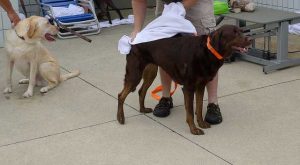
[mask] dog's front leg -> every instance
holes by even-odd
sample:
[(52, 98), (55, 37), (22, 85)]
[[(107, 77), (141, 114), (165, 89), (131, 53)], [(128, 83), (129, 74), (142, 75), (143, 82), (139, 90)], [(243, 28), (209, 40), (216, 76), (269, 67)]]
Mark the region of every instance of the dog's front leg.
[(202, 112), (203, 106), (203, 97), (205, 88), (205, 84), (203, 83), (202, 83), (198, 85), (196, 89), (196, 108), (197, 120), (199, 127), (204, 128), (210, 128), (210, 124), (204, 121), (203, 118)]
[(194, 114), (193, 105), (194, 95), (194, 91), (195, 90), (189, 89), (184, 86), (182, 90), (183, 90), (184, 96), (185, 105), (186, 113), (186, 121), (188, 124), (190, 128), (191, 133), (195, 135), (203, 135), (204, 133), (201, 129), (197, 128), (194, 122)]
[(6, 88), (4, 90), (4, 94), (11, 93), (12, 91), (12, 74), (14, 65), (14, 61), (13, 61), (9, 59), (7, 60), (7, 64), (6, 71), (7, 69), (6, 74), (6, 81), (7, 85), (6, 83)]
[(33, 96), (33, 89), (35, 85), (36, 81), (37, 67), (38, 63), (37, 65), (37, 61), (33, 60), (30, 63), (30, 70), (29, 83), (27, 91), (23, 94), (23, 97), (26, 98)]

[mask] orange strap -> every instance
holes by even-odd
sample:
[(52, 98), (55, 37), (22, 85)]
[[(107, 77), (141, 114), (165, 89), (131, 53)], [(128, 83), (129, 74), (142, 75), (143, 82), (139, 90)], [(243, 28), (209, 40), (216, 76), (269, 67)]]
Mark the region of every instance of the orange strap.
[(207, 40), (207, 47), (211, 52), (217, 59), (222, 60), (223, 58), (212, 46), (210, 43), (210, 38), (208, 35)]
[[(151, 95), (154, 99), (158, 100), (162, 99), (161, 98), (157, 93), (162, 91), (163, 89), (162, 85), (157, 86), (152, 92), (151, 90)], [(174, 82), (174, 90), (170, 92), (170, 96), (172, 96), (175, 92), (177, 88), (177, 83)]]

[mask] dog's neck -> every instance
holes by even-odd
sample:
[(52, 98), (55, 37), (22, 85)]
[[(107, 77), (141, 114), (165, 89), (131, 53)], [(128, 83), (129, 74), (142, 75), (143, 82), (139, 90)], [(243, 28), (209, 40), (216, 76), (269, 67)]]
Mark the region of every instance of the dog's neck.
[[(228, 49), (224, 47), (226, 47), (229, 45), (223, 45), (225, 44), (221, 42), (222, 38), (222, 32), (215, 31), (206, 36), (210, 38), (210, 43), (213, 48), (221, 55), (223, 59), (231, 55), (231, 50), (226, 50)], [(221, 60), (220, 58), (219, 60)]]
[(207, 36), (207, 45), (206, 43), (208, 50), (209, 48), (209, 50), (217, 59), (222, 60), (223, 60), (223, 56), (211, 45), (211, 41), (210, 36)]

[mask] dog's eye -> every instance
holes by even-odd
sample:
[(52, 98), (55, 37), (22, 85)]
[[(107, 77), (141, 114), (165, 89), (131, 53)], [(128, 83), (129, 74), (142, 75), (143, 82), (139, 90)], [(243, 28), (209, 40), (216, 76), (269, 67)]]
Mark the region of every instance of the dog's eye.
[(54, 25), (54, 21), (53, 20), (49, 20), (47, 24), (49, 24)]

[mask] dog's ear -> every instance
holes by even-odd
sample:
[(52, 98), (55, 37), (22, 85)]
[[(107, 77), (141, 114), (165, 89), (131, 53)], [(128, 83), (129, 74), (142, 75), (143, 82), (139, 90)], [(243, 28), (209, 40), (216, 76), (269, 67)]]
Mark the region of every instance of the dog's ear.
[(37, 22), (35, 21), (31, 18), (29, 21), (29, 28), (27, 34), (28, 38), (32, 38), (37, 28)]

